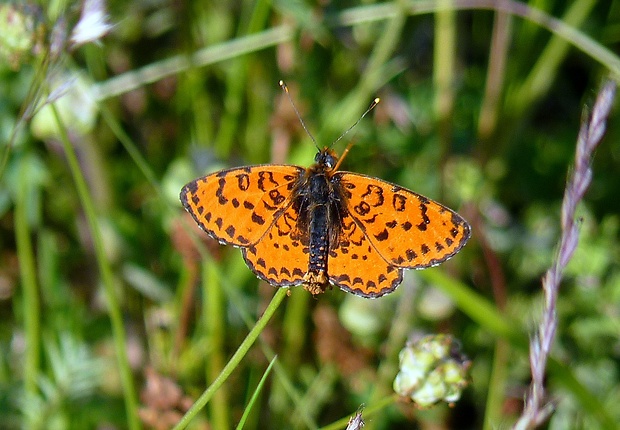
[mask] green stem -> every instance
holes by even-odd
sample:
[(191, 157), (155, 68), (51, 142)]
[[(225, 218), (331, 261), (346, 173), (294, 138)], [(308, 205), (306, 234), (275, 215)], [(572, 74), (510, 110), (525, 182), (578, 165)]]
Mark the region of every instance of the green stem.
[(511, 346), (506, 339), (500, 338), (496, 340), (492, 371), (490, 379), (488, 383), (489, 388), (485, 410), (483, 429), (490, 430), (497, 428), (502, 421), (502, 409), (506, 396), (505, 388), (508, 375), (508, 363), (511, 357)]
[[(242, 111), (243, 101), (248, 82), (249, 61), (252, 57), (241, 56), (231, 62), (226, 78), (224, 106), (224, 115), (221, 120), (218, 134), (215, 141), (214, 147), (220, 156), (224, 156), (229, 154), (235, 138), (239, 132), (239, 118)], [(259, 0), (256, 2), (243, 2), (243, 7), (252, 6), (252, 12), (247, 28), (239, 28), (237, 34), (237, 38), (258, 32), (266, 24), (269, 14), (271, 0)]]
[(36, 276), (35, 258), (31, 241), (26, 207), (27, 185), (28, 181), (26, 164), (28, 160), (22, 159), (20, 168), (19, 183), (19, 191), (16, 197), (15, 206), (15, 220), (16, 242), (18, 255), (21, 284), (23, 289), (23, 312), (26, 342), (24, 370), (24, 387), (26, 392), (32, 395), (37, 392), (37, 378), (39, 367), (40, 345), (40, 323), (39, 319), (40, 309)]
[[(492, 145), (491, 141), (497, 125), (500, 111), (501, 99), (506, 73), (508, 58), (510, 50), (510, 43), (512, 39), (512, 26), (513, 18), (505, 12), (496, 12), (493, 27), (493, 32), (489, 57), (489, 64), (488, 68), (484, 94), (481, 105), (478, 121), (478, 135), (482, 145), (486, 148)], [(488, 151), (479, 149), (479, 153), (484, 154)]]
[(449, 0), (443, 0), (439, 2), (440, 6), (435, 14), (435, 32), (433, 77), (436, 90), (434, 110), (436, 118), (442, 124), (449, 122), (452, 114), (454, 102), (454, 89), (456, 26), (456, 11), (450, 7), (453, 3)]
[(270, 363), (260, 380), (249, 401), (239, 422), (235, 430), (243, 430), (244, 426), (247, 421), (253, 405), (257, 402), (260, 393), (270, 373), (272, 368), (276, 362), (277, 356), (274, 356), (270, 362)]
[[(203, 266), (203, 297), (205, 297), (202, 315), (203, 322), (206, 333), (206, 341), (209, 346), (209, 353), (206, 359), (206, 375), (208, 383), (215, 381), (224, 367), (225, 359), (225, 319), (224, 310), (225, 304), (223, 299), (221, 283), (213, 262), (206, 262)], [(215, 394), (210, 406), (210, 424), (215, 428), (230, 429), (227, 391), (223, 388)]]
[(126, 336), (119, 304), (114, 287), (113, 274), (106, 256), (102, 238), (97, 219), (97, 214), (73, 147), (69, 140), (66, 130), (55, 105), (51, 104), (52, 111), (59, 129), (62, 143), (72, 176), (76, 186), (79, 198), (83, 207), (92, 237), (95, 254), (103, 286), (112, 328), (116, 353), (123, 391), (129, 429), (136, 430), (142, 428), (137, 413), (137, 400), (126, 347)]
[(180, 430), (186, 428), (189, 423), (208, 402), (228, 378), (240, 363), (269, 321), (283, 300), (287, 293), (288, 289), (284, 288), (279, 288), (263, 314), (238, 348), (219, 375), (188, 411), (181, 420), (174, 428), (174, 430)]
[[(548, 89), (557, 75), (557, 70), (561, 62), (566, 56), (570, 47), (571, 40), (554, 35), (541, 54), (522, 85), (511, 92), (512, 101), (508, 100), (505, 106), (511, 106), (515, 113), (515, 116), (519, 116), (526, 110), (531, 108), (532, 103), (541, 97)], [(577, 29), (584, 23), (597, 3), (595, 0), (580, 0), (572, 3), (561, 21), (572, 28)]]
[(452, 140), (452, 129), (455, 93), (456, 33), (456, 11), (450, 6), (454, 3), (450, 0), (440, 0), (438, 9), (435, 14), (435, 32), (433, 76), (435, 90), (434, 109), (440, 144), (439, 165), (443, 167), (448, 156)]
[(397, 48), (407, 17), (407, 1), (402, 0), (394, 3), (395, 14), (387, 19), (384, 28), (369, 58), (367, 66), (357, 86), (336, 106), (330, 110), (329, 114), (323, 121), (323, 127), (317, 139), (320, 142), (330, 142), (341, 133), (343, 128), (353, 123), (363, 109), (375, 95), (376, 90), (384, 83), (385, 72), (384, 67)]

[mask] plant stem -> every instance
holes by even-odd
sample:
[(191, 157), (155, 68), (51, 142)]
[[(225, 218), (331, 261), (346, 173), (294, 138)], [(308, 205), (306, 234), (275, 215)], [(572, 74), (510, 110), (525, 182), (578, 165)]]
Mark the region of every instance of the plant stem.
[(228, 362), (219, 375), (207, 389), (202, 394), (174, 428), (174, 430), (179, 430), (184, 429), (197, 414), (210, 400), (215, 392), (219, 389), (240, 363), (269, 321), (287, 294), (288, 288), (279, 288), (264, 313), (249, 333)]
[(77, 157), (59, 113), (55, 105), (51, 104), (52, 111), (58, 127), (65, 154), (77, 189), (79, 198), (82, 204), (92, 237), (95, 254), (104, 290), (108, 310), (110, 317), (120, 376), (123, 389), (126, 413), (130, 429), (135, 430), (142, 428), (137, 413), (137, 399), (131, 369), (129, 363), (126, 345), (126, 335), (120, 308), (114, 287), (114, 281), (112, 271), (106, 256), (100, 229), (98, 224), (96, 211), (84, 177), (81, 171)]

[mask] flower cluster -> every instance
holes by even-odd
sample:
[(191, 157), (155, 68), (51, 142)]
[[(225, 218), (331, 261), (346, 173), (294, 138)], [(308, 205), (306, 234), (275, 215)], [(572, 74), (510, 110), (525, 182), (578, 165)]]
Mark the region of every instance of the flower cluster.
[(409, 398), (421, 407), (428, 407), (439, 401), (454, 402), (460, 398), (462, 391), (468, 383), (467, 372), (471, 363), (460, 351), (460, 345), (451, 335), (429, 335), (412, 344), (408, 344), (399, 354), (399, 372), (394, 381), (393, 387), (396, 393)]

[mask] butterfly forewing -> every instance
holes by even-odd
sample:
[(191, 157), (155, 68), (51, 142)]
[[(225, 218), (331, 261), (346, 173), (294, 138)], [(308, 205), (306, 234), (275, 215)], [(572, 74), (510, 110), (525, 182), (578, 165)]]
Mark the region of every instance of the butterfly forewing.
[(387, 263), (400, 268), (417, 269), (437, 265), (457, 253), (469, 239), (470, 228), (467, 222), (455, 212), (436, 202), (402, 187), (375, 178), (348, 172), (338, 172), (333, 175), (333, 179), (339, 181), (346, 199), (349, 213), (374, 247)]
[(246, 246), (257, 243), (290, 202), (291, 193), (296, 180), (305, 171), (301, 167), (286, 165), (259, 165), (225, 170), (200, 178), (185, 185), (181, 191), (180, 197), (183, 204), (202, 229), (221, 242), (238, 246)]

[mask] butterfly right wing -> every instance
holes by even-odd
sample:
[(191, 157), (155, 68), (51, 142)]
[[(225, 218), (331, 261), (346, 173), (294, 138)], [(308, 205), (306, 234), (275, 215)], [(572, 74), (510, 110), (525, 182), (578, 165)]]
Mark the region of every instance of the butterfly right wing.
[(290, 165), (258, 165), (224, 170), (208, 175), (190, 182), (183, 187), (180, 194), (181, 201), (186, 210), (191, 214), (199, 226), (211, 236), (223, 243), (241, 247), (246, 247), (257, 243), (274, 222), (289, 206), (292, 191), (297, 180), (304, 171), (301, 167)]
[(459, 214), (437, 202), (400, 186), (376, 178), (354, 173), (341, 171), (334, 174), (334, 180), (338, 180), (347, 201), (347, 206), (350, 215), (385, 261), (396, 267), (407, 269), (420, 269), (435, 266), (455, 255), (467, 242), (471, 233), (471, 227)]

